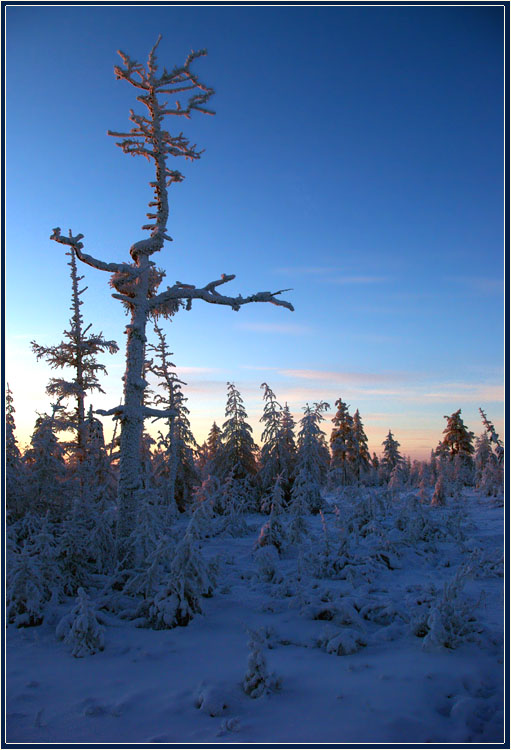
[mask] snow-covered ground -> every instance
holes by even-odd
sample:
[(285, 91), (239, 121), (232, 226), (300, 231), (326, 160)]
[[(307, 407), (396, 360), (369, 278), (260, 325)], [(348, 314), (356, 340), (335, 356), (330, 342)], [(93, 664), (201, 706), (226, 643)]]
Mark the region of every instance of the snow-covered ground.
[[(418, 505), (404, 492), (399, 499), (337, 497), (338, 513), (330, 504), (323, 517), (309, 518), (310, 538), (303, 546), (285, 544), (279, 557), (252, 549), (265, 516), (248, 515), (249, 533), (240, 537), (216, 535), (203, 540), (202, 551), (207, 559), (220, 559), (214, 596), (203, 600), (204, 615), (195, 617), (188, 626), (158, 631), (141, 628), (109, 611), (100, 613), (105, 623), (105, 651), (75, 659), (67, 645), (55, 638), (56, 617), (38, 627), (7, 629), (7, 741), (21, 743), (350, 743), (503, 742), (503, 580), (502, 573), (503, 508), (468, 489), (457, 499), (449, 498), (445, 509)], [(242, 690), (249, 656), (249, 630), (255, 633), (268, 669), (267, 691), (255, 699)], [(72, 600), (61, 606), (60, 617), (72, 607)]]

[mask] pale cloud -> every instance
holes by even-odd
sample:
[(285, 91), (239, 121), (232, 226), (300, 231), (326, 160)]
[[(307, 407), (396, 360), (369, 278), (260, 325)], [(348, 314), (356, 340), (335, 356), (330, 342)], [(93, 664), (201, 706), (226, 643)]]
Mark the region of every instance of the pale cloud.
[(360, 384), (363, 383), (398, 382), (410, 378), (410, 373), (384, 372), (380, 373), (360, 372), (343, 372), (303, 369), (288, 369), (279, 371), (280, 375), (301, 379), (323, 381), (337, 384), (356, 383)]
[(313, 329), (311, 326), (295, 324), (263, 323), (253, 322), (242, 322), (236, 325), (237, 329), (247, 330), (256, 332), (273, 333), (291, 335), (301, 335), (313, 333)]
[(430, 401), (442, 402), (445, 401), (459, 401), (480, 403), (489, 402), (504, 402), (504, 385), (498, 385), (451, 383), (444, 386), (439, 386), (433, 391), (422, 393), (421, 397)]
[(220, 368), (188, 366), (180, 366), (176, 368), (177, 374), (188, 374), (192, 375), (211, 374), (222, 372)]
[(250, 364), (248, 365), (242, 365), (244, 364), (240, 365), (239, 366), (240, 369), (256, 371), (264, 371), (264, 372), (277, 370), (279, 368), (277, 368), (273, 366), (261, 365), (263, 366)]

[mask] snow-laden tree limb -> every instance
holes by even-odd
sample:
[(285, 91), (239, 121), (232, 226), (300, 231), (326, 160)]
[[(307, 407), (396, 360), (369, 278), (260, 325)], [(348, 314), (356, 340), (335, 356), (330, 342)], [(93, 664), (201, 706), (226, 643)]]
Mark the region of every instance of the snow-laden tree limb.
[(80, 240), (84, 238), (84, 235), (80, 233), (74, 236), (70, 229), (68, 237), (62, 236), (60, 226), (53, 229), (50, 239), (73, 248), (78, 258), (83, 262), (95, 269), (114, 273), (115, 272), (131, 273), (134, 277), (137, 273), (137, 269), (132, 265), (125, 263), (104, 262), (89, 255), (82, 252), (83, 244)]
[(172, 300), (188, 300), (187, 309), (190, 309), (192, 300), (201, 299), (209, 303), (230, 306), (234, 311), (238, 311), (242, 305), (254, 302), (268, 302), (275, 305), (285, 307), (293, 312), (294, 308), (290, 302), (276, 298), (276, 296), (290, 290), (286, 289), (273, 292), (266, 291), (243, 297), (239, 295), (235, 297), (229, 297), (218, 293), (215, 288), (234, 279), (235, 275), (222, 274), (219, 280), (211, 281), (202, 288), (198, 288), (190, 284), (184, 284), (178, 281), (173, 286), (151, 299), (148, 304), (151, 311), (155, 311), (161, 306)]
[(143, 406), (143, 412), (144, 416), (149, 417), (153, 417), (157, 419), (162, 418), (176, 417), (178, 413), (175, 409), (171, 409), (161, 410), (149, 407)]
[(124, 412), (124, 405), (119, 405), (107, 410), (101, 409), (97, 409), (93, 412), (102, 416), (113, 416), (117, 417), (121, 416)]

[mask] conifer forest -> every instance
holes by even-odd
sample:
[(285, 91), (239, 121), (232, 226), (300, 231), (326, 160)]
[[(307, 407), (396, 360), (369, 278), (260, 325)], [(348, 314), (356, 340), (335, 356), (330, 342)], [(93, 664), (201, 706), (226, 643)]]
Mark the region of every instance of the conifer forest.
[[(149, 181), (147, 219), (123, 262), (112, 262), (106, 250), (90, 255), (85, 227), (67, 226), (57, 207), (48, 227), (54, 250), (68, 266), (70, 318), (63, 317), (61, 342), (50, 345), (38, 334), (31, 343), (35, 369), (44, 363), (54, 372), (45, 389), (52, 408), (36, 415), (29, 444), (22, 448), (16, 429), (16, 406), (24, 397), (10, 381), (5, 390), (6, 576), (6, 741), (10, 743), (157, 744), (161, 746), (326, 743), (349, 746), (359, 743), (501, 743), (504, 731), (504, 593), (503, 580), (504, 446), (497, 415), (481, 402), (479, 434), (470, 430), (455, 402), (428, 459), (410, 459), (400, 444), (399, 430), (389, 429), (379, 451), (369, 451), (363, 413), (339, 391), (336, 400), (304, 403), (299, 415), (280, 396), (268, 373), (260, 373), (260, 441), (257, 445), (242, 393), (234, 381), (226, 384), (225, 414), (212, 414), (208, 438), (199, 444), (193, 433), (185, 380), (171, 336), (181, 316), (212, 304), (240, 313), (255, 303), (274, 306), (274, 316), (288, 321), (293, 314), (293, 290), (238, 292), (234, 274), (220, 274), (206, 283), (172, 281), (170, 204), (183, 179), (180, 163), (200, 160), (203, 151), (187, 137), (188, 123), (215, 117), (214, 90), (208, 83), (206, 50), (191, 52), (181, 65), (163, 59), (159, 36), (144, 64), (120, 51), (114, 77), (132, 98), (128, 128), (107, 133), (124, 154), (143, 159)], [(126, 326), (113, 341), (97, 331), (86, 283), (93, 274), (104, 279), (104, 292), (124, 308)], [(111, 354), (126, 350), (121, 399), (113, 396), (110, 408), (97, 408)], [(114, 435), (105, 440), (105, 419), (113, 419)], [(200, 165), (192, 179), (200, 183)]]

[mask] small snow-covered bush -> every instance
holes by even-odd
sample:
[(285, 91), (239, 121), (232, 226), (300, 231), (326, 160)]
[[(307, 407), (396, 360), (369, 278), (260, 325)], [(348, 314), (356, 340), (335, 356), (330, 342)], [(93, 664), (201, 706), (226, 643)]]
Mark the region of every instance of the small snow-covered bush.
[(463, 584), (462, 576), (459, 572), (451, 582), (445, 584), (442, 592), (432, 604), (426, 623), (427, 633), (424, 639), (423, 646), (424, 650), (433, 650), (454, 649), (465, 640), (471, 640), (483, 630), (478, 624), (474, 614), (474, 604), (462, 596)]
[(260, 581), (268, 583), (280, 583), (282, 580), (282, 576), (279, 570), (279, 555), (276, 547), (271, 544), (256, 548), (254, 555), (254, 559), (256, 564), (258, 577)]
[(201, 712), (213, 717), (223, 714), (228, 707), (227, 699), (223, 690), (216, 686), (201, 683), (196, 692), (194, 703), (196, 708), (198, 708)]
[(249, 638), (248, 646), (250, 650), (246, 673), (243, 682), (243, 691), (250, 697), (255, 699), (279, 689), (281, 685), (281, 679), (274, 674), (268, 672), (266, 660), (263, 651), (265, 643), (265, 633), (261, 630), (256, 631), (248, 630)]
[(78, 658), (104, 650), (104, 627), (98, 622), (97, 615), (84, 589), (80, 587), (77, 593), (77, 601), (71, 612), (62, 619), (57, 626), (56, 631), (57, 638), (70, 646), (72, 655)]
[(178, 544), (171, 563), (167, 581), (162, 585), (151, 595), (146, 598), (141, 607), (148, 625), (156, 629), (164, 629), (179, 626), (185, 626), (193, 619), (194, 615), (202, 612), (201, 599), (205, 596), (211, 596), (215, 583), (215, 565), (204, 561), (193, 535), (187, 531), (184, 537)]
[(440, 474), (437, 480), (434, 488), (434, 492), (431, 501), (431, 505), (436, 506), (441, 506), (445, 505), (446, 501), (446, 492), (444, 486), (444, 481), (443, 476), (444, 475)]
[(347, 627), (342, 629), (334, 635), (330, 634), (323, 636), (320, 640), (320, 644), (327, 653), (335, 654), (340, 656), (352, 654), (357, 652), (367, 645), (367, 640), (359, 631), (352, 628)]

